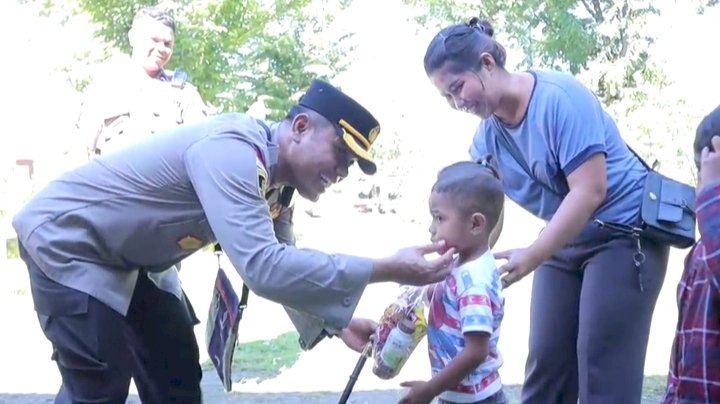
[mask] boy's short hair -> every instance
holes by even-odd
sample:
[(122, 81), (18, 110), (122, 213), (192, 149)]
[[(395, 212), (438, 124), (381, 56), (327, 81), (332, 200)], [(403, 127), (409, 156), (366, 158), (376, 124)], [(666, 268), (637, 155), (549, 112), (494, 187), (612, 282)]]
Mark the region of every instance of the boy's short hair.
[(456, 199), (461, 210), (468, 214), (479, 212), (483, 214), (488, 222), (488, 229), (492, 230), (498, 222), (504, 203), (504, 194), (502, 184), (496, 170), (487, 162), (481, 163), (466, 161), (461, 161), (443, 168), (439, 173), (436, 181), (432, 188), (432, 192), (449, 195)]
[[(701, 121), (697, 128), (693, 148), (695, 156), (699, 156), (704, 148), (708, 147), (711, 151), (715, 151), (712, 147), (711, 139), (715, 136), (720, 136), (720, 105), (706, 116)], [(696, 161), (697, 168), (699, 169), (699, 161)]]

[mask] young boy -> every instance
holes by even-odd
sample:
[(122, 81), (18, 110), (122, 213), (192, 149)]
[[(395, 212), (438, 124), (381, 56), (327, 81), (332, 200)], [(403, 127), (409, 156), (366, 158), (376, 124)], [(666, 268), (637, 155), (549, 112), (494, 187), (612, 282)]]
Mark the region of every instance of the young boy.
[(720, 106), (702, 120), (697, 130), (694, 146), (695, 162), (699, 172), (695, 208), (700, 238), (686, 258), (684, 271), (677, 291), (679, 316), (671, 357), (667, 389), (664, 404), (720, 403)]
[(445, 240), (447, 247), (454, 247), (458, 254), (451, 275), (444, 281), (430, 287), (430, 306), (427, 336), (433, 377), (428, 381), (404, 382), (402, 386), (411, 388), (400, 403), (415, 404), (427, 404), (439, 395), (440, 403), (506, 403), (498, 371), (503, 361), (497, 349), (497, 344), (503, 312), (504, 299), (501, 292), (501, 283), (489, 244), (490, 236), (498, 221), (503, 208), (504, 196), (501, 184), (496, 172), (486, 163), (458, 162), (441, 170), (430, 195), (430, 211), (433, 219), (429, 230), (433, 241)]

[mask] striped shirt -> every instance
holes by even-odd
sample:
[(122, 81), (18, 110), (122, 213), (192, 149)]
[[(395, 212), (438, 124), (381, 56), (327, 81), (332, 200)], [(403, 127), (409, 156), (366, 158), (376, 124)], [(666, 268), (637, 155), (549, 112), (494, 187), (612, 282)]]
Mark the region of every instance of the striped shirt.
[(706, 187), (696, 196), (696, 214), (700, 235), (700, 239), (686, 257), (684, 271), (677, 290), (679, 315), (671, 357), (667, 391), (664, 404), (720, 403), (720, 182)]
[(435, 286), (430, 304), (428, 329), (427, 333), (430, 360), (433, 375), (442, 371), (463, 348), (465, 343), (463, 335), (469, 332), (484, 332), (490, 334), (489, 355), (481, 365), (469, 374), (454, 388), (441, 394), (440, 399), (458, 403), (470, 403), (482, 400), (498, 392), (502, 387), (498, 371), (503, 362), (497, 346), (503, 313), (504, 299), (502, 295), (502, 288), (492, 252), (489, 251), (475, 260), (456, 267), (446, 279)]

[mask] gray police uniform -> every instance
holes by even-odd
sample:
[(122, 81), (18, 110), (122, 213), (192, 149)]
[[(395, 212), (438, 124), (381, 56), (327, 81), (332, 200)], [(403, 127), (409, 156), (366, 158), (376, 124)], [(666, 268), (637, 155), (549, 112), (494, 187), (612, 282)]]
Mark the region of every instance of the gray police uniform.
[[(79, 291), (121, 316), (130, 316), (140, 289), (148, 287), (138, 280), (139, 267), (148, 272), (162, 271), (187, 257), (209, 243), (219, 242), (244, 281), (253, 292), (288, 307), (294, 323), (303, 325), (299, 330), (304, 347), (310, 348), (325, 335), (336, 333), (348, 323), (371, 275), (372, 260), (345, 255), (328, 255), (317, 251), (300, 249), (279, 243), (265, 196), (268, 191), (259, 180), (258, 152), (268, 164), (266, 184), (271, 183), (278, 158), (278, 147), (274, 139), (268, 140), (260, 124), (248, 115), (226, 114), (150, 136), (113, 153), (101, 156), (49, 183), (13, 219), (23, 257), (30, 270), (33, 297), (46, 334), (53, 343), (53, 318), (90, 315), (91, 303), (69, 299), (42, 299), (47, 286), (59, 284), (71, 291)], [(127, 331), (136, 337), (135, 344), (143, 345), (147, 320), (140, 318)], [(155, 310), (152, 300), (147, 300), (140, 310)], [(154, 320), (162, 322), (168, 313), (156, 313)], [(155, 341), (147, 349), (157, 348), (163, 341)], [(165, 391), (157, 394), (165, 397), (171, 393)]]

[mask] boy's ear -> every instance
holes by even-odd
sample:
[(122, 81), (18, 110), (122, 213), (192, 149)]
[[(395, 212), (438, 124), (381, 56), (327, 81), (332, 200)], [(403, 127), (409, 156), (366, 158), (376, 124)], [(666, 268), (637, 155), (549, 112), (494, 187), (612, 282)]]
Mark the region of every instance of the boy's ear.
[(485, 215), (479, 212), (477, 212), (472, 214), (471, 219), (471, 232), (474, 234), (480, 234), (486, 231), (487, 225), (487, 221)]

